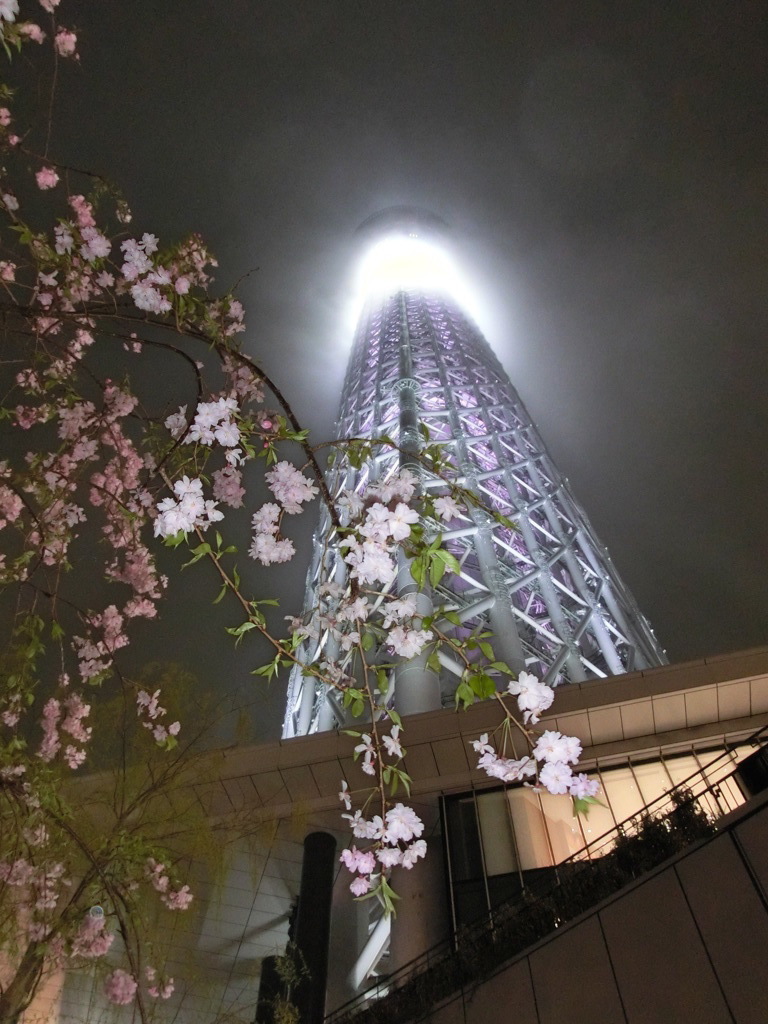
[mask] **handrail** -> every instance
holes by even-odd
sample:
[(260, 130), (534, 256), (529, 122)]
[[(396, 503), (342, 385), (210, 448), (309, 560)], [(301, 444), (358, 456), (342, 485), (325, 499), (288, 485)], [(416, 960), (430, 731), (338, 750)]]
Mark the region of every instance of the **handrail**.
[[(512, 910), (529, 904), (539, 886), (529, 885), (519, 894), (499, 902), (490, 912), (490, 919), (485, 915), (453, 932), (451, 936), (430, 948), (391, 974), (377, 979), (371, 985), (325, 1017), (325, 1024), (341, 1024), (353, 1020), (356, 1012), (363, 1012), (375, 990), (401, 989), (435, 963), (447, 960), (463, 945), (470, 944), (473, 938), (493, 931), (496, 924), (509, 917)], [(734, 743), (730, 744), (709, 762), (670, 789), (554, 867), (555, 877), (558, 881), (546, 891), (557, 887), (560, 873), (566, 873), (569, 865), (584, 865), (592, 860), (591, 852), (615, 841), (618, 836), (630, 834), (638, 821), (656, 817), (668, 806), (676, 806), (675, 795), (679, 798), (687, 792), (695, 802), (710, 794), (718, 807), (717, 799), (722, 797), (722, 785), (737, 773), (739, 767), (713, 784), (708, 782), (707, 773), (729, 756)], [(758, 749), (768, 737), (768, 724), (741, 741), (737, 745), (755, 745)], [(693, 786), (703, 781), (707, 783), (703, 789), (693, 793)], [(596, 853), (595, 859), (598, 863), (603, 855)], [(731, 808), (712, 819), (725, 816)], [(711, 816), (711, 806), (706, 811)]]

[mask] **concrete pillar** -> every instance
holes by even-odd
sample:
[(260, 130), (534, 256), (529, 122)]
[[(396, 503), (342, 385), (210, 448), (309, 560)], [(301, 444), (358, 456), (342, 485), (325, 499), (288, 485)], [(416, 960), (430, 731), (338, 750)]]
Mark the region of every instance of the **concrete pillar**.
[(400, 898), (396, 903), (397, 914), (392, 922), (389, 961), (389, 972), (394, 972), (449, 936), (449, 920), (443, 863), (442, 843), (440, 837), (427, 839), (428, 849), (426, 859), (420, 862), (411, 870), (395, 869), (392, 880), (393, 887)]
[(300, 889), (294, 937), (294, 941), (307, 969), (307, 976), (300, 981), (292, 996), (292, 1001), (297, 1008), (302, 1024), (322, 1024), (324, 1018), (330, 930), (330, 916), (334, 874), (336, 867), (336, 838), (327, 832), (312, 832), (305, 838)]

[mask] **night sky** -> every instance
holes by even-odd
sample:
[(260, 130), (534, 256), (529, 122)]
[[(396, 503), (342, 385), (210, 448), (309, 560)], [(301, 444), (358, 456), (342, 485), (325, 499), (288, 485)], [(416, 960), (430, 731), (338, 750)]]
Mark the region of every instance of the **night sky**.
[[(62, 75), (54, 156), (111, 176), (125, 188), (139, 230), (153, 230), (165, 242), (196, 229), (218, 254), (222, 289), (257, 267), (238, 289), (249, 316), (245, 347), (275, 376), (318, 441), (331, 435), (349, 344), (348, 316), (358, 223), (378, 209), (398, 203), (426, 206), (451, 224), (458, 256), (484, 300), (478, 320), (673, 662), (768, 642), (767, 436), (768, 300), (766, 296), (768, 27), (764, 4), (739, 0), (657, 2), (490, 0), (355, 0), (138, 0), (62, 1), (62, 22), (78, 27), (82, 64)], [(301, 601), (301, 565), (283, 611), (296, 611)]]

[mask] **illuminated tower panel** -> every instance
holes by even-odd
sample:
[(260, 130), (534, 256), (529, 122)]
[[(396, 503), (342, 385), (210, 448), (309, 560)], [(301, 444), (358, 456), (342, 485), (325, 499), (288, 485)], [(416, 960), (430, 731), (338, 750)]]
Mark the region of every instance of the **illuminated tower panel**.
[[(453, 300), (430, 284), (381, 293), (368, 302), (360, 319), (344, 385), (338, 424), (338, 437), (390, 437), (403, 451), (414, 452), (424, 440), (416, 423), (428, 429), (430, 443), (442, 444), (454, 480), (478, 495), (484, 505), (513, 520), (515, 530), (502, 526), (482, 508), (474, 509), (442, 537), (461, 565), (461, 575), (445, 574), (431, 601), (456, 611), (462, 623), (459, 629), (486, 628), (493, 632), (495, 653), (516, 670), (526, 669), (554, 685), (627, 672), (665, 663), (664, 653), (566, 483), (553, 463), (527, 411), (484, 337)], [(322, 686), (295, 670), (290, 682), (284, 735), (292, 736), (344, 723), (344, 713)], [(308, 577), (306, 607), (317, 606), (319, 584), (330, 579), (344, 586), (346, 571), (329, 516), (324, 512), (315, 541), (313, 562)], [(331, 473), (331, 491), (357, 490), (396, 471), (404, 456), (390, 449), (356, 471), (342, 460)], [(395, 702), (400, 711), (424, 710), (452, 697), (461, 669), (444, 653), (438, 691), (430, 696), (430, 681), (421, 682), (426, 697), (414, 699), (395, 678)], [(332, 639), (320, 637), (304, 644), (303, 659), (337, 658)], [(422, 472), (422, 487), (445, 489), (445, 482)]]

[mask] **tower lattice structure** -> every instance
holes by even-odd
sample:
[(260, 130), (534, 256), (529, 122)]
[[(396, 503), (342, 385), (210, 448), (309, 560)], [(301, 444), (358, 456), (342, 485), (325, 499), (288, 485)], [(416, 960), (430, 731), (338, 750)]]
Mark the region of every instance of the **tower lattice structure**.
[[(445, 574), (429, 601), (453, 611), (464, 629), (490, 630), (496, 656), (518, 671), (525, 669), (553, 685), (615, 675), (666, 663), (666, 655), (547, 450), (527, 410), (484, 336), (450, 296), (441, 291), (407, 288), (378, 295), (367, 303), (360, 317), (344, 384), (337, 427), (339, 437), (392, 438), (400, 449), (384, 448), (359, 469), (340, 457), (329, 474), (329, 487), (334, 496), (345, 489), (361, 490), (397, 472), (405, 452), (417, 452), (425, 437), (441, 446), (454, 482), (476, 494), (482, 504), (470, 507), (461, 523), (442, 533), (444, 543), (460, 562), (461, 574)], [(289, 684), (284, 736), (302, 735), (346, 724), (346, 713), (326, 687), (294, 667)], [(440, 652), (441, 672), (436, 680), (421, 668), (411, 680), (393, 679), (394, 699), (400, 713), (426, 710), (451, 701), (462, 670), (447, 653)], [(307, 579), (306, 609), (317, 607), (319, 586), (331, 581), (345, 588), (347, 568), (331, 518), (325, 510), (314, 538), (313, 556)], [(339, 659), (332, 636), (307, 639), (298, 653), (304, 662)], [(445, 481), (421, 470), (421, 487), (445, 490)], [(514, 522), (514, 530), (498, 522), (486, 509), (493, 509)], [(413, 586), (401, 572), (393, 587)]]

